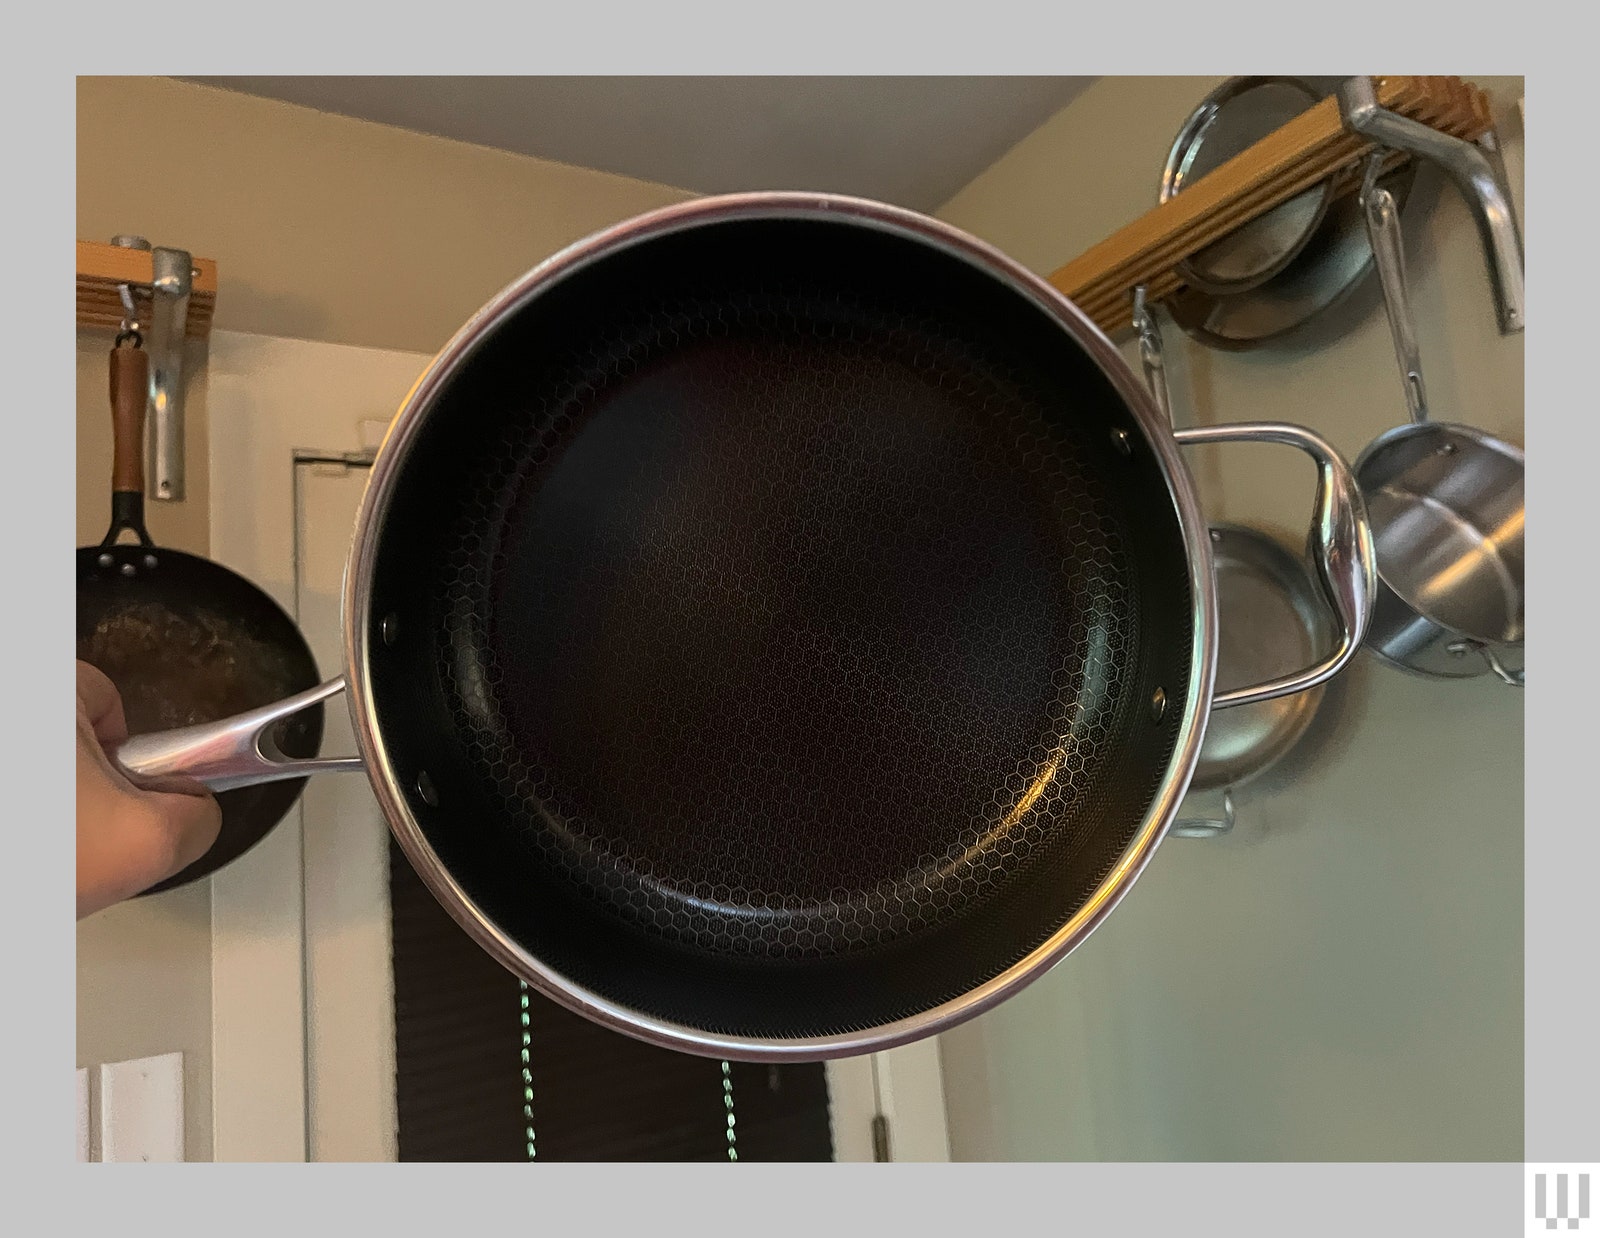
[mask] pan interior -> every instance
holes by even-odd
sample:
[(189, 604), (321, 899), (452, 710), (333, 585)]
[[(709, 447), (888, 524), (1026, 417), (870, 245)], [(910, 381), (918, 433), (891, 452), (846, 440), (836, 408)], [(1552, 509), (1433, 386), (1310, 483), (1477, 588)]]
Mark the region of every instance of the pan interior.
[[(384, 747), (424, 839), (489, 920), (542, 965), (608, 1000), (674, 1023), (752, 1037), (819, 1035), (906, 1017), (956, 997), (1008, 968), (1068, 921), (1127, 848), (1167, 771), (1188, 682), (1193, 606), (1175, 504), (1130, 414), (1081, 346), (1020, 293), (928, 245), (858, 226), (777, 219), (710, 224), (612, 254), (503, 319), (436, 400), (395, 485), (372, 578), (370, 680)], [(1160, 722), (1149, 707), (1158, 686), (1170, 703)]]
[(1366, 494), (1379, 570), (1386, 584), (1417, 613), (1453, 630), (1484, 641), (1515, 643), (1523, 640), (1523, 463), (1495, 445), (1445, 423), (1415, 426), (1376, 447), (1361, 463), (1358, 478)]

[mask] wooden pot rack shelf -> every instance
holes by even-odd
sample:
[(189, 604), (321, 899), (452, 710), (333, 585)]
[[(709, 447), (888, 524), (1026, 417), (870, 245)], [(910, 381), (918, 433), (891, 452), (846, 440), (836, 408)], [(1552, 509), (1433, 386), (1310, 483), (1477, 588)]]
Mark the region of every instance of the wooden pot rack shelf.
[[(1332, 95), (1052, 273), (1048, 281), (1077, 304), (1103, 331), (1115, 338), (1132, 330), (1132, 291), (1142, 285), (1151, 304), (1167, 299), (1184, 287), (1177, 268), (1196, 253), (1321, 182), (1332, 181), (1335, 193), (1349, 193), (1360, 187), (1362, 162), (1384, 144), (1355, 128), (1345, 99)], [(1393, 116), (1466, 143), (1477, 141), (1492, 130), (1488, 99), (1483, 91), (1457, 77), (1371, 77), (1368, 102)], [(1410, 151), (1398, 148), (1388, 156), (1394, 165), (1413, 157)]]
[[(78, 327), (116, 330), (125, 318), (119, 287), (127, 284), (133, 297), (139, 322), (148, 324), (153, 318), (154, 257), (151, 251), (81, 240), (76, 243), (77, 281), (77, 321)], [(218, 289), (217, 263), (212, 259), (198, 258), (192, 259), (192, 280), (183, 335), (190, 339), (206, 339), (210, 334)]]

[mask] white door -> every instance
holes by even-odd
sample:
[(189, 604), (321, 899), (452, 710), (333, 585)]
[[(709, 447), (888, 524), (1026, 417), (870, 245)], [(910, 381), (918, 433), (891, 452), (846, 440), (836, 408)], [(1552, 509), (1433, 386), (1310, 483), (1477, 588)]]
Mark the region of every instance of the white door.
[[(334, 774), (311, 780), (297, 810), (261, 845), (213, 879), (214, 1137), (216, 1160), (386, 1161), (396, 1158), (392, 978), (390, 968), (387, 832), (364, 777)], [(297, 619), (326, 677), (339, 674), (341, 642), (338, 601), (347, 549), (372, 454), (393, 412), (431, 358), (426, 356), (217, 332), (211, 343), (208, 402), (211, 426), (212, 554), (269, 590)], [(873, 1128), (886, 1126), (889, 1160), (949, 1160), (938, 1045), (933, 1041), (828, 1067), (836, 1160), (866, 1161), (883, 1154)], [(337, 698), (327, 712), (325, 754), (352, 751), (348, 718)]]

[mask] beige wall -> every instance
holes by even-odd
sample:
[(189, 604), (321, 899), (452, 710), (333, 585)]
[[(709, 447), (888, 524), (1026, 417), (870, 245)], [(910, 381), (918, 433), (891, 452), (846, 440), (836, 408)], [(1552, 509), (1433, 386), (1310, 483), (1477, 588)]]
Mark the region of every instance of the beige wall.
[(216, 324), (226, 330), (432, 353), (491, 295), (548, 254), (600, 227), (689, 194), (627, 178), (519, 156), (170, 79), (85, 77), (78, 80), (78, 237), (98, 240), (129, 231), (218, 261), (220, 285)]
[[(215, 325), (223, 330), (432, 352), (496, 290), (558, 248), (600, 227), (689, 195), (678, 190), (502, 153), (160, 78), (79, 78), (77, 105), (77, 237), (98, 240), (129, 232), (218, 261), (220, 286)], [(189, 1156), (204, 1160), (211, 1154), (211, 914), (209, 882), (112, 909), (77, 926), (77, 1059), (80, 1066), (176, 1050), (186, 1053)], [(110, 444), (106, 366), (111, 334), (95, 331), (78, 333), (77, 544), (99, 541), (109, 517)], [(190, 349), (186, 406), (189, 492), (184, 503), (148, 503), (148, 525), (158, 543), (205, 554), (209, 541), (204, 347)]]
[[(1332, 689), (1305, 747), (1239, 796), (1240, 826), (1227, 841), (1169, 840), (1125, 903), (1083, 948), (1016, 1000), (943, 1039), (955, 1159), (1522, 1160), (1522, 695), (1489, 679), (1445, 684), (1406, 676), (1362, 656)], [(1045, 274), (1149, 208), (1171, 137), (1217, 78), (1104, 78), (956, 196), (940, 213)], [(1205, 350), (1164, 324), (1179, 424), (1274, 418), (1312, 425), (1353, 458), (1369, 439), (1406, 416), (1394, 355), (1375, 286), (1292, 345), (1232, 356)], [(1523, 338), (1499, 336), (1481, 249), (1466, 209), (1450, 190), (1418, 193), (1407, 216), (1408, 256), (1424, 369), (1434, 413), (1523, 442)], [(1311, 494), (1311, 469), (1286, 449), (1250, 447), (1191, 454), (1210, 516), (1266, 525), (1301, 545)], [(1488, 78), (1519, 214), (1522, 206), (1521, 78)]]

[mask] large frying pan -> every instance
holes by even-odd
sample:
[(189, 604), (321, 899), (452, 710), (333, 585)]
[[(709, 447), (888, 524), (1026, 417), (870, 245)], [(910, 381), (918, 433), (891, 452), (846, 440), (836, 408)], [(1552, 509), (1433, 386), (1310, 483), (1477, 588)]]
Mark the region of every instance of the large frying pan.
[[(445, 908), (502, 964), (570, 1009), (628, 1034), (694, 1053), (744, 1060), (819, 1059), (885, 1048), (939, 1032), (1012, 994), (1078, 945), (1121, 898), (1162, 839), (1192, 773), (1211, 708), (1278, 697), (1322, 683), (1359, 647), (1370, 613), (1373, 559), (1360, 496), (1339, 454), (1311, 432), (1277, 423), (1172, 431), (1106, 337), (1052, 288), (990, 248), (937, 221), (874, 203), (825, 195), (757, 194), (701, 200), (642, 217), (567, 249), (500, 294), (449, 343), (405, 401), (375, 462), (346, 569), (344, 677), (221, 727), (131, 741), (118, 758), (145, 777), (179, 770), (225, 787), (330, 768), (261, 753), (260, 728), (347, 687), (360, 755), (333, 766), (365, 769), (398, 842)], [(1319, 466), (1312, 542), (1340, 633), (1336, 649), (1305, 672), (1212, 698), (1217, 642), (1209, 536), (1177, 443), (1246, 440), (1295, 445)]]
[[(130, 736), (213, 722), (281, 699), (317, 684), (319, 676), (312, 654), (295, 624), (269, 596), (244, 578), (207, 559), (154, 545), (144, 523), (143, 430), (148, 388), (148, 358), (137, 330), (121, 331), (111, 354), (110, 390), (114, 425), (112, 520), (101, 544), (77, 549), (77, 657), (104, 672), (121, 694)], [(143, 893), (157, 893), (206, 877), (246, 852), (284, 817), (306, 784), (304, 777), (224, 791), (217, 795), (222, 820), (218, 839), (203, 857)], [(304, 759), (319, 751), (324, 718), (319, 706), (276, 724), (274, 734), (283, 754)], [(125, 532), (134, 535), (137, 544), (118, 544)]]

